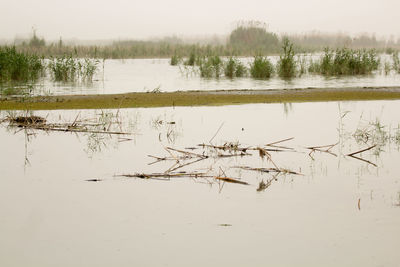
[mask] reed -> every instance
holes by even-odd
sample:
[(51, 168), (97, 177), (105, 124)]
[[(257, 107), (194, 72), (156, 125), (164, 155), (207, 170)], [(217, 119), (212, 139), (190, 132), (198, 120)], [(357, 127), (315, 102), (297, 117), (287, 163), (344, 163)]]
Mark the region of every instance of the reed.
[(223, 62), (219, 56), (208, 56), (201, 60), (199, 67), (200, 72), (200, 76), (204, 78), (213, 78), (211, 77), (219, 78), (223, 69)]
[(33, 81), (37, 80), (40, 76), (44, 75), (45, 65), (43, 59), (34, 54), (28, 54), (22, 53), (17, 51), (15, 47), (0, 47), (0, 82), (24, 82)]
[(80, 81), (91, 82), (94, 76), (98, 69), (99, 60), (95, 59), (83, 58), (85, 59), (78, 59), (71, 56), (73, 55), (64, 55), (64, 56), (53, 58), (49, 60), (47, 67), (53, 80), (56, 81), (69, 82)]
[(380, 61), (375, 50), (368, 50), (364, 49), (356, 50), (344, 48), (333, 50), (325, 47), (324, 53), (320, 58), (319, 62), (313, 62), (310, 64), (309, 71), (312, 73), (316, 73), (328, 76), (355, 75), (361, 75), (370, 74), (379, 68)]
[(181, 57), (179, 56), (175, 53), (171, 58), (170, 63), (171, 66), (175, 66), (179, 64), (181, 60)]
[(392, 65), (394, 71), (395, 69), (396, 73), (400, 73), (400, 61), (398, 52), (393, 52), (392, 55), (393, 64)]

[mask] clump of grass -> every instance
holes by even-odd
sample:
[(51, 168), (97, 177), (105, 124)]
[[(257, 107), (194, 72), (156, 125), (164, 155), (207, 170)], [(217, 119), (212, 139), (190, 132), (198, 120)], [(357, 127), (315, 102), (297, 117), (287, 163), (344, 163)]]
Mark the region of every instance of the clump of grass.
[(219, 78), (221, 74), (221, 70), (223, 69), (223, 63), (220, 57), (218, 56), (208, 56), (201, 61), (199, 68), (201, 77), (208, 78), (214, 77)]
[(170, 63), (170, 65), (174, 66), (178, 65), (181, 61), (181, 57), (179, 56), (175, 53), (171, 58)]
[(385, 62), (383, 68), (383, 70), (386, 76), (387, 75), (391, 72), (392, 67), (390, 63), (386, 61)]
[(283, 40), (283, 44), (282, 48), (284, 53), (280, 55), (280, 58), (278, 62), (277, 69), (278, 75), (282, 78), (287, 79), (296, 76), (297, 70), (296, 62), (295, 57), (295, 53), (293, 49), (293, 45), (286, 36)]
[(302, 75), (307, 73), (307, 60), (305, 55), (303, 54), (304, 55), (299, 55), (297, 56), (297, 60), (299, 67), (299, 71), (298, 69), (299, 75), (299, 76), (303, 76)]
[(247, 68), (245, 67), (243, 63), (241, 63), (238, 59), (231, 57), (230, 57), (228, 61), (224, 64), (224, 72), (225, 76), (230, 78), (237, 77), (241, 77), (245, 76), (247, 72)]
[(263, 56), (255, 56), (253, 61), (250, 66), (250, 73), (253, 78), (260, 79), (267, 79), (271, 77), (274, 71), (274, 69), (273, 65), (268, 58), (267, 58)]
[(64, 56), (53, 58), (49, 60), (48, 66), (47, 66), (54, 81), (71, 82), (79, 80), (89, 82), (91, 82), (98, 68), (99, 61), (96, 59), (88, 59), (90, 58), (81, 59), (73, 58), (71, 54), (68, 56), (64, 55)]
[(22, 53), (16, 51), (15, 47), (0, 47), (0, 82), (9, 82), (13, 81), (22, 82), (33, 81), (37, 80), (40, 76), (44, 75), (45, 65), (43, 59), (33, 54), (33, 55)]
[(314, 74), (321, 73), (321, 65), (319, 61), (315, 61), (311, 59), (309, 63), (308, 70), (308, 72)]
[(395, 70), (398, 73), (400, 73), (400, 61), (398, 52), (393, 52), (392, 56), (393, 64), (392, 66), (394, 71)]
[(387, 125), (382, 124), (377, 118), (375, 121), (371, 121), (364, 125), (360, 125), (355, 131), (352, 135), (357, 143), (372, 145), (377, 145), (374, 152), (377, 156), (380, 153), (385, 145), (393, 142), (398, 145), (400, 144), (400, 125), (394, 129)]
[(184, 63), (184, 65), (190, 66), (194, 66), (197, 60), (196, 59), (196, 53), (193, 51), (191, 51), (189, 56), (187, 60)]
[(337, 76), (344, 75), (361, 75), (370, 74), (374, 71), (378, 69), (380, 61), (375, 50), (368, 50), (364, 49), (360, 50), (356, 50), (345, 48), (333, 50), (325, 47), (324, 53), (319, 62), (315, 62), (310, 65), (309, 71), (313, 73), (317, 73), (328, 76), (337, 75)]

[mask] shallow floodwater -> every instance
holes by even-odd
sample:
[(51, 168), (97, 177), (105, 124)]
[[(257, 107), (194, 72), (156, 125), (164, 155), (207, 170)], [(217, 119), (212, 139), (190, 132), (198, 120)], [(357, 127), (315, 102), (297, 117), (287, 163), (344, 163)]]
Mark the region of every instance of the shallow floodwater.
[[(116, 118), (119, 123), (111, 128), (135, 133), (123, 136), (85, 133), (47, 132), (8, 127), (5, 121), (0, 128), (1, 151), (0, 158), (0, 266), (285, 266), (398, 266), (400, 259), (400, 204), (399, 129), (399, 100), (337, 103), (260, 104), (218, 107), (186, 107), (91, 111), (41, 111), (33, 114), (46, 117), (48, 122), (73, 121), (94, 118)], [(212, 178), (172, 178), (168, 180), (132, 178), (115, 176), (121, 174), (165, 172), (175, 161), (162, 161), (151, 165), (155, 157), (180, 157), (180, 152), (168, 151), (167, 147), (198, 153), (214, 153), (214, 157), (183, 167), (179, 171), (206, 172), (213, 176), (226, 176), (250, 183), (246, 185), (218, 181)], [(258, 147), (291, 137), (295, 138), (277, 145), (292, 148), (281, 152), (270, 151), (272, 161), (261, 157), (258, 151), (247, 151), (249, 155), (223, 158), (217, 155), (231, 153), (198, 147), (201, 143), (219, 145), (238, 142), (241, 147)], [(271, 174), (240, 169), (236, 167), (273, 168), (273, 162), (277, 167), (302, 174), (282, 174), (274, 178)], [(321, 152), (311, 153), (307, 147), (333, 145), (332, 154)], [(370, 133), (368, 140), (361, 141), (353, 136), (357, 129)], [(379, 145), (358, 155), (363, 161), (345, 155), (374, 145)], [(260, 181), (271, 181), (270, 186), (262, 191), (257, 191)], [(371, 130), (371, 124), (378, 124), (381, 131)], [(2, 111), (1, 117), (13, 115)], [(101, 180), (92, 183), (89, 179)]]
[[(45, 95), (50, 94), (54, 95), (61, 94), (111, 94), (133, 92), (149, 92), (154, 90), (164, 92), (198, 90), (257, 89), (286, 89), (316, 87), (348, 87), (381, 86), (398, 86), (400, 83), (400, 74), (395, 74), (393, 71), (386, 76), (381, 69), (372, 75), (361, 76), (325, 77), (318, 75), (307, 75), (287, 81), (281, 79), (276, 76), (267, 80), (256, 80), (249, 77), (243, 78), (228, 79), (223, 77), (218, 79), (213, 78), (209, 79), (201, 78), (199, 74), (198, 67), (176, 66), (171, 66), (168, 59), (126, 59), (122, 60), (106, 60), (104, 64), (104, 71), (102, 63), (99, 64), (99, 70), (92, 83), (55, 83), (48, 77), (41, 80), (34, 87), (33, 94)], [(247, 66), (252, 62), (253, 58), (241, 58), (242, 62)], [(381, 55), (381, 63), (390, 62), (390, 57), (386, 55)], [(273, 56), (269, 59), (276, 65), (278, 58), (277, 56)], [(319, 58), (314, 54), (313, 59)]]

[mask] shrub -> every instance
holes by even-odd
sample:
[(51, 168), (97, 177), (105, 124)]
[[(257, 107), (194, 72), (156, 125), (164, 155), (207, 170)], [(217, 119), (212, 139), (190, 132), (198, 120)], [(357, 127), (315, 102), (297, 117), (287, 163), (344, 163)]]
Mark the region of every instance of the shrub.
[(278, 62), (277, 69), (278, 75), (283, 78), (291, 78), (295, 76), (296, 76), (297, 70), (295, 58), (294, 59), (295, 54), (293, 50), (293, 45), (289, 40), (286, 36), (283, 40), (283, 44), (282, 48), (284, 53), (280, 55), (280, 58)]
[(272, 64), (266, 57), (260, 56), (255, 56), (253, 62), (250, 67), (250, 73), (253, 78), (260, 79), (266, 79), (271, 77), (274, 71), (273, 65)]
[(230, 78), (237, 77), (242, 77), (246, 74), (247, 70), (245, 66), (237, 59), (236, 58), (230, 57), (229, 59), (224, 66), (224, 70), (225, 76)]

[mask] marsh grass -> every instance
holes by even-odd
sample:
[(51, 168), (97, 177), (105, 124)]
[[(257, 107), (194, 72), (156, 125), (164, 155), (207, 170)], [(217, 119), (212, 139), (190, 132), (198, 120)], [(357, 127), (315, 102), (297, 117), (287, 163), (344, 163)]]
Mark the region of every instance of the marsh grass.
[(258, 79), (267, 79), (271, 77), (274, 72), (274, 67), (273, 65), (267, 57), (262, 56), (258, 55), (259, 56), (255, 56), (253, 61), (250, 65), (250, 73), (253, 78)]
[(181, 62), (182, 58), (175, 53), (171, 58), (170, 63), (170, 65), (175, 66), (179, 64)]
[(392, 66), (393, 70), (397, 73), (400, 73), (400, 61), (398, 52), (393, 52), (392, 57), (393, 62)]
[(45, 65), (43, 59), (38, 57), (37, 55), (18, 52), (15, 47), (0, 47), (0, 82), (21, 82), (36, 81), (40, 77), (44, 75)]
[(51, 76), (54, 81), (71, 82), (77, 81), (90, 82), (92, 81), (94, 76), (98, 69), (99, 60), (95, 59), (83, 58), (85, 59), (78, 59), (71, 56), (73, 55), (64, 55), (64, 56), (53, 58), (49, 60), (47, 67), (49, 71)]
[(237, 58), (231, 57), (230, 57), (224, 65), (224, 73), (226, 77), (231, 78), (238, 77), (242, 77), (246, 75), (247, 73), (247, 69), (242, 62), (240, 62)]
[(361, 75), (370, 74), (379, 68), (380, 61), (375, 50), (365, 50), (367, 49), (356, 50), (345, 48), (333, 50), (325, 47), (324, 53), (318, 62), (313, 62), (310, 64), (309, 71), (311, 73), (316, 73), (327, 76), (355, 75)]
[(200, 76), (204, 78), (213, 78), (211, 77), (219, 78), (221, 75), (223, 68), (223, 62), (220, 57), (215, 55), (216, 56), (210, 56), (206, 57), (202, 60), (201, 61), (199, 68), (200, 72)]
[(391, 71), (392, 70), (392, 66), (389, 62), (385, 61), (383, 67), (383, 71), (385, 75), (388, 75)]
[(297, 73), (297, 64), (295, 58), (295, 53), (293, 49), (293, 45), (286, 36), (283, 40), (283, 44), (282, 47), (283, 51), (280, 55), (280, 57), (277, 64), (277, 72), (280, 77), (284, 79), (289, 79), (295, 77)]
[(298, 72), (299, 76), (301, 76), (307, 73), (307, 59), (306, 55), (302, 54), (303, 55), (297, 55)]
[(189, 66), (194, 66), (198, 61), (198, 57), (195, 52), (196, 51), (191, 51), (190, 55), (189, 56), (185, 62), (184, 61), (184, 65)]

